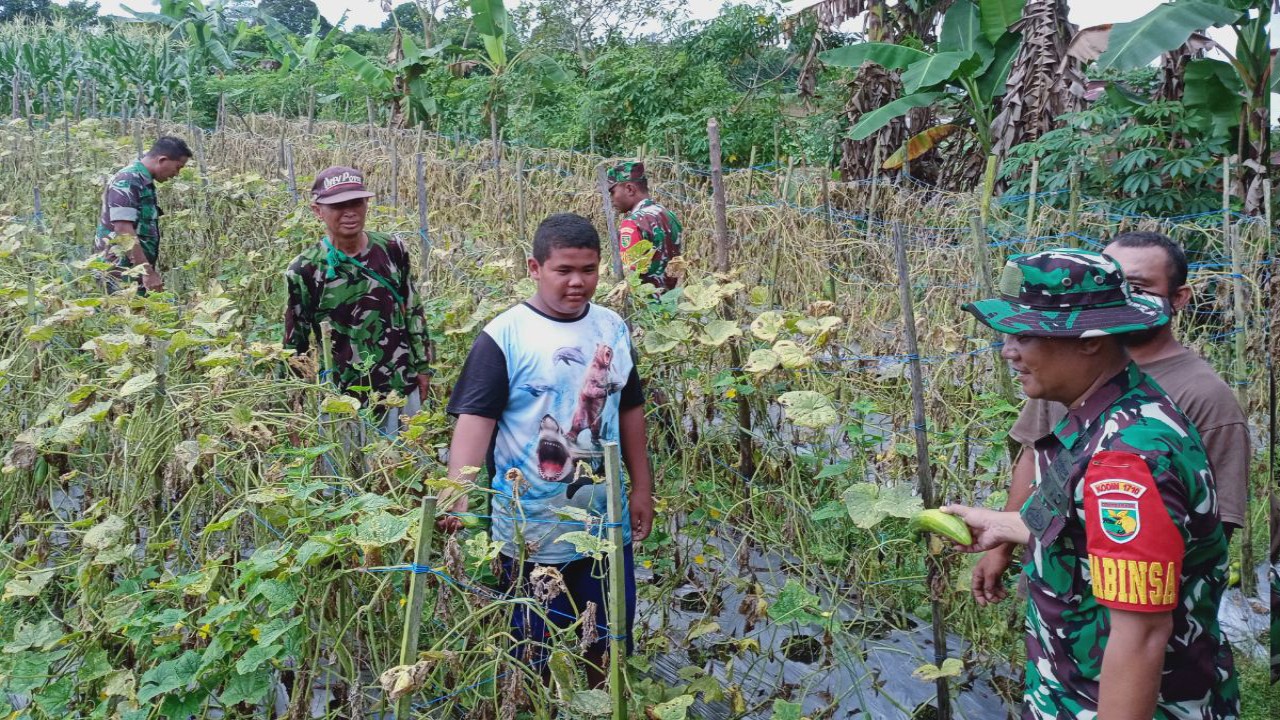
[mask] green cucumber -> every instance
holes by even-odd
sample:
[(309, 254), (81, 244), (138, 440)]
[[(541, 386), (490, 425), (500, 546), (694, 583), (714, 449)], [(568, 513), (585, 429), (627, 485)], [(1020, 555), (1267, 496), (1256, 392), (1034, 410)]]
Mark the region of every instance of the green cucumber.
[(961, 545), (971, 545), (973, 541), (968, 526), (958, 517), (943, 512), (937, 509), (927, 509), (916, 513), (909, 522), (909, 527), (912, 532), (919, 534), (926, 532), (938, 534), (948, 538)]

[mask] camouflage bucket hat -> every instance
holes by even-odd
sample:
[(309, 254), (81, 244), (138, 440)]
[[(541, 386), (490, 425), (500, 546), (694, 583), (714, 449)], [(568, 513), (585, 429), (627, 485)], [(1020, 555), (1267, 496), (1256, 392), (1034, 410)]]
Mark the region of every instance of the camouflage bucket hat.
[(640, 181), (646, 179), (644, 162), (639, 161), (625, 161), (617, 164), (606, 172), (609, 190), (620, 183)]
[(999, 284), (1000, 297), (980, 300), (964, 305), (963, 309), (991, 328), (1007, 334), (1046, 337), (1079, 338), (1128, 333), (1162, 326), (1169, 321), (1169, 313), (1162, 300), (1133, 294), (1117, 262), (1111, 258), (1096, 252), (1073, 249), (1058, 249), (1013, 256), (1006, 262)]

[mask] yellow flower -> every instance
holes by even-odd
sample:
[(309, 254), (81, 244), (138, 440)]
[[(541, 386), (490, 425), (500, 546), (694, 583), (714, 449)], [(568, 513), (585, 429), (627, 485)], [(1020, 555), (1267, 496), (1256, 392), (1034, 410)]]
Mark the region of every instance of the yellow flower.
[(255, 627), (250, 630), (249, 634), (255, 642), (259, 641), (261, 634), (261, 630), (257, 627)]
[(401, 597), (399, 601), (399, 606), (404, 607), (407, 603), (407, 598), (405, 597)]
[(185, 626), (185, 625), (182, 621), (178, 621), (180, 622), (175, 623), (174, 628), (176, 630), (182, 630)]
[(205, 639), (209, 637), (211, 630), (211, 625), (207, 623), (199, 627), (198, 633), (198, 637)]
[(641, 565), (645, 568), (652, 568), (652, 561), (650, 560), (643, 560)]
[(709, 514), (712, 519), (719, 519), (722, 514), (718, 509), (714, 508), (709, 508)]
[(703, 565), (707, 562), (703, 555), (697, 555), (694, 557), (694, 561), (696, 564)]
[(725, 397), (729, 399), (736, 398), (737, 394), (738, 394), (736, 388), (731, 387), (725, 391)]

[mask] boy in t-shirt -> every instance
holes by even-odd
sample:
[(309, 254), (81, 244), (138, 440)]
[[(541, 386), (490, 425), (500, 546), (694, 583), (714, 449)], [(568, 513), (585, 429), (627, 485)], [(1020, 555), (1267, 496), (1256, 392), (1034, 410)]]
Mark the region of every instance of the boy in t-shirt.
[[(615, 312), (591, 303), (599, 278), (601, 243), (596, 229), (582, 216), (566, 213), (550, 215), (537, 228), (527, 269), (537, 284), (536, 294), (490, 321), (474, 342), (447, 409), (457, 420), (449, 456), (449, 477), (468, 481), (464, 468), (486, 465), (491, 479), (492, 538), (505, 544), (501, 557), (508, 591), (526, 597), (534, 594), (527, 581), (538, 566), (554, 566), (563, 576), (565, 591), (546, 604), (548, 618), (564, 627), (582, 614), (589, 600), (597, 605), (596, 626), (605, 626), (607, 564), (580, 555), (571, 543), (559, 540), (563, 533), (584, 530), (584, 522), (567, 518), (560, 508), (575, 507), (602, 521), (590, 523), (593, 534), (602, 535), (606, 509), (606, 487), (591, 478), (604, 476), (602, 442), (618, 441), (629, 478), (629, 499), (624, 493), (624, 522), (628, 648), (635, 609), (635, 586), (631, 541), (647, 538), (653, 523), (652, 479), (647, 454), (643, 394), (627, 325)], [(548, 636), (541, 616), (517, 607), (512, 622), (516, 640), (538, 643)], [(468, 501), (464, 494), (438, 524), (451, 533), (462, 525), (456, 515), (467, 511)], [(585, 655), (598, 666), (606, 648), (605, 631)], [(595, 685), (604, 677), (593, 668), (587, 673)]]

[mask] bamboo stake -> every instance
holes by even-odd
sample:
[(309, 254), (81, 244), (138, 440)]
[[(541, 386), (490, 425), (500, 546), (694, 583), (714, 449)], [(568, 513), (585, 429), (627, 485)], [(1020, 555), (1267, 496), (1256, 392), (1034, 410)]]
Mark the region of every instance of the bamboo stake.
[[(915, 323), (912, 293), (905, 243), (900, 224), (895, 220), (893, 230), (903, 324), (908, 353), (913, 409), (913, 426), (916, 443), (917, 475), (918, 485), (924, 506), (929, 509), (937, 506), (931, 473), (925, 415), (924, 392)], [(935, 593), (930, 593), (934, 644), (934, 664), (941, 668), (947, 657), (947, 642), (941, 598)], [(937, 720), (952, 720), (948, 679), (942, 676), (936, 680)], [(927, 563), (927, 587), (941, 587), (943, 572), (932, 545), (937, 539), (930, 539), (931, 549)]]
[[(994, 292), (990, 261), (987, 244), (987, 234), (980, 217), (971, 218), (971, 229), (974, 246), (980, 292), (982, 297), (992, 297)], [(1018, 397), (1010, 374), (1002, 362), (997, 361), (997, 377), (999, 381), (1002, 394), (1009, 403), (1016, 406), (1018, 402)], [(994, 342), (999, 343), (1002, 339), (1000, 332), (992, 330), (991, 334)]]
[[(434, 520), (438, 498), (433, 495), (425, 495), (422, 500), (420, 523), (411, 576), (406, 618), (402, 636), (399, 660), (399, 665), (412, 665), (417, 661), (423, 607), (427, 580), (426, 573), (418, 571), (429, 566), (435, 524)], [(406, 720), (411, 717), (411, 704), (413, 693), (406, 693), (397, 699), (395, 715), (396, 720)], [(444, 591), (443, 586), (439, 586), (437, 591)]]
[(1068, 229), (1071, 232), (1078, 232), (1080, 204), (1080, 194), (1079, 190), (1080, 172), (1073, 164), (1069, 182), (1069, 206)]
[(621, 476), (621, 461), (620, 448), (618, 442), (606, 442), (604, 446), (604, 454), (608, 511), (607, 520), (609, 524), (608, 533), (611, 550), (609, 557), (609, 578), (607, 623), (610, 635), (609, 682), (612, 701), (612, 720), (624, 720), (628, 717), (625, 693), (626, 683), (626, 636), (628, 632), (626, 620), (626, 571), (624, 559), (625, 549), (623, 537), (622, 523), (630, 521), (622, 515), (623, 490)]
[(746, 196), (749, 201), (753, 193), (755, 178), (755, 169), (758, 146), (752, 145), (749, 158), (748, 181)]
[(994, 192), (995, 179), (997, 167), (997, 157), (993, 154), (987, 157), (986, 168), (985, 168), (980, 207), (980, 215), (982, 222), (984, 228), (989, 226), (990, 215), (992, 200)]
[(393, 209), (398, 210), (400, 205), (399, 200), (399, 158), (397, 150), (397, 134), (394, 132), (388, 132), (389, 150), (391, 170), (390, 185), (390, 192)]
[(311, 136), (314, 132), (316, 104), (316, 91), (313, 85), (309, 94), (307, 120), (307, 126), (306, 133)]
[(516, 173), (517, 217), (518, 227), (516, 235), (518, 240), (517, 247), (517, 268), (525, 258), (524, 252), (527, 245), (527, 223), (524, 180), (524, 153), (517, 149), (516, 154)]
[(617, 224), (609, 192), (605, 168), (603, 164), (597, 167), (597, 181), (598, 189), (602, 199), (606, 221), (606, 227), (609, 237), (609, 244), (612, 250), (611, 264), (615, 280), (621, 281), (624, 276), (620, 245), (617, 230)]
[(294, 159), (292, 145), (286, 142), (284, 150), (289, 191), (295, 204), (299, 201), (299, 194), (296, 181)]

